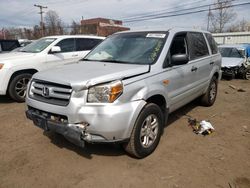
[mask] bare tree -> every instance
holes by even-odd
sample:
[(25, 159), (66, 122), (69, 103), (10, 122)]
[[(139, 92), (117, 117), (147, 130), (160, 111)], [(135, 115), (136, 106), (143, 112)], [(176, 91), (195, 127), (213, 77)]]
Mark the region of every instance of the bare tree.
[(247, 21), (243, 18), (240, 22), (239, 24), (240, 30), (241, 31), (247, 31)]
[(81, 27), (80, 24), (79, 24), (74, 21), (73, 20), (71, 26), (71, 30), (70, 34), (74, 35), (75, 34), (80, 34)]
[(235, 23), (230, 25), (228, 29), (227, 30), (227, 31), (232, 32), (240, 32), (249, 31), (250, 28), (248, 26), (248, 22), (243, 18), (240, 22), (239, 20)]
[(33, 28), (33, 35), (32, 39), (38, 39), (42, 37), (40, 30), (41, 32), (41, 30), (39, 26), (37, 25), (36, 24)]
[(63, 25), (61, 20), (58, 15), (55, 11), (50, 10), (46, 13), (45, 18), (45, 23), (46, 35), (54, 35), (63, 34), (63, 28), (62, 24)]
[(216, 0), (213, 10), (210, 14), (210, 20), (212, 28), (211, 29), (212, 32), (222, 32), (225, 30), (225, 26), (236, 18), (237, 15), (236, 14), (233, 10), (232, 6), (232, 0)]

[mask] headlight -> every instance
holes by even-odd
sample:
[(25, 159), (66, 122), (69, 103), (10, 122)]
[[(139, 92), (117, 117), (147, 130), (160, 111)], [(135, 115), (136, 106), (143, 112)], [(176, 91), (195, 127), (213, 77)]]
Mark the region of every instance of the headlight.
[(94, 86), (90, 88), (89, 87), (87, 101), (91, 103), (111, 103), (113, 102), (122, 94), (123, 90), (123, 85), (121, 81), (119, 80), (105, 84)]
[(5, 64), (0, 63), (0, 69), (2, 69), (4, 65)]

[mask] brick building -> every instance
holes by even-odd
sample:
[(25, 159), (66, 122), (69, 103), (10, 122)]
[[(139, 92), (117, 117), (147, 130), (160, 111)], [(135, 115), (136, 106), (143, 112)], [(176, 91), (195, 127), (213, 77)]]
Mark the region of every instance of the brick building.
[(122, 21), (118, 20), (114, 20), (103, 18), (95, 18), (93, 19), (81, 20), (81, 33), (84, 34), (92, 34), (100, 36), (105, 36), (105, 37), (112, 34), (116, 32), (130, 30), (129, 28), (125, 27), (122, 26)]

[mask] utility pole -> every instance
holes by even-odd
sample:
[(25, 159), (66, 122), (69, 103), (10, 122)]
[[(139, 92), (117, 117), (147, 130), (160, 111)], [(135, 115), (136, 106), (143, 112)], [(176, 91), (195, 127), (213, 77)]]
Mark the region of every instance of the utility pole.
[(44, 27), (43, 18), (43, 14), (44, 12), (42, 10), (49, 7), (45, 6), (34, 4), (34, 6), (40, 8), (40, 12), (38, 14), (42, 15), (41, 16), (41, 22), (40, 23), (42, 36), (44, 36)]
[(82, 15), (82, 18), (80, 22), (80, 34), (82, 34), (82, 29), (83, 31), (82, 26), (82, 22), (84, 18)]
[(211, 7), (209, 6), (208, 18), (207, 23), (207, 32), (209, 29), (210, 21), (211, 11)]

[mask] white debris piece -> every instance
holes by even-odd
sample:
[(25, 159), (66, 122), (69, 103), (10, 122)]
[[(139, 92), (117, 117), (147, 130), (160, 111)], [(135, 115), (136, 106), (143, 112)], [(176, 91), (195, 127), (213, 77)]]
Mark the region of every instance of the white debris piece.
[(205, 131), (209, 131), (214, 130), (214, 128), (210, 122), (203, 120), (200, 122), (200, 130), (197, 132), (200, 134), (204, 133)]

